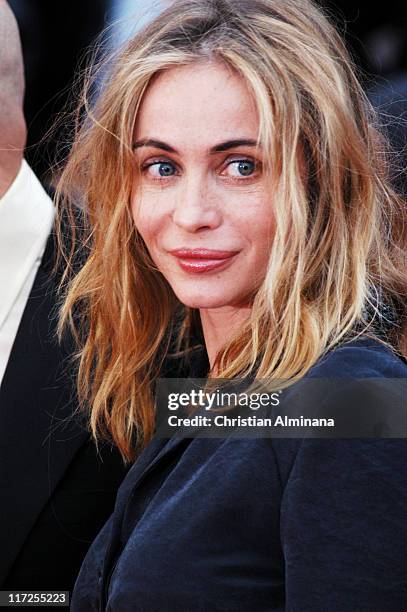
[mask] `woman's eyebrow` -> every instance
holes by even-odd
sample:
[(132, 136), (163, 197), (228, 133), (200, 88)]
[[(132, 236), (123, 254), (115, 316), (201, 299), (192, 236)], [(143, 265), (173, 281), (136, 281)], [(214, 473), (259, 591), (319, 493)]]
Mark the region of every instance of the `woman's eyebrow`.
[(143, 139), (133, 142), (133, 150), (142, 147), (151, 147), (161, 149), (165, 151), (173, 153), (178, 153), (175, 149), (166, 143), (165, 142), (153, 139)]
[(226, 151), (232, 148), (235, 148), (240, 146), (244, 146), (257, 147), (259, 143), (255, 140), (251, 139), (234, 139), (236, 140), (231, 140), (220, 143), (216, 145), (210, 149), (210, 153), (221, 152)]
[[(251, 139), (236, 139), (234, 140), (224, 141), (210, 148), (209, 152), (210, 154), (214, 153), (227, 151), (227, 150), (241, 146), (245, 146), (258, 147), (258, 141)], [(147, 138), (138, 140), (133, 143), (133, 150), (142, 147), (151, 147), (160, 149), (171, 153), (178, 154), (178, 151), (170, 145), (162, 141)]]

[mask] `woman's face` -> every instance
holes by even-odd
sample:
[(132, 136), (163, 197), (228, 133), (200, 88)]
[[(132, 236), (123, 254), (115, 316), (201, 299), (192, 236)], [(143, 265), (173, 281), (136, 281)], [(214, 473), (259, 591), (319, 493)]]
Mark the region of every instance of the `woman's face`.
[(247, 307), (253, 294), (264, 278), (273, 234), (273, 220), (271, 194), (262, 171), (262, 152), (256, 145), (259, 123), (255, 105), (243, 79), (219, 63), (206, 63), (167, 69), (150, 84), (142, 102), (135, 131), (135, 155), (141, 174), (133, 191), (132, 211), (135, 224), (147, 247), (152, 259), (181, 302), (190, 307), (205, 309), (228, 307)]

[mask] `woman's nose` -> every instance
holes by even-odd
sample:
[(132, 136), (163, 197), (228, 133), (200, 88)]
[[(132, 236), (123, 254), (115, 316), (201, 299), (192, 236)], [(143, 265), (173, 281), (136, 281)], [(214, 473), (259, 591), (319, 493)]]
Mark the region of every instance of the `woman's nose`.
[(221, 221), (221, 213), (219, 205), (214, 194), (207, 183), (203, 178), (194, 177), (194, 178), (185, 179), (178, 192), (172, 218), (174, 223), (185, 230), (191, 232), (195, 232), (204, 229), (214, 229), (220, 225)]

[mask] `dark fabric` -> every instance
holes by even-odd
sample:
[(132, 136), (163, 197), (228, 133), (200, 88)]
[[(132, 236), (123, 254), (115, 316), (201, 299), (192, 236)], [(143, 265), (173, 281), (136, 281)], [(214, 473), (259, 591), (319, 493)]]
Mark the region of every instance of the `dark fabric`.
[(73, 415), (76, 408), (73, 373), (70, 358), (73, 348), (68, 339), (60, 346), (55, 336), (56, 318), (56, 278), (51, 275), (54, 259), (54, 241), (51, 235), (20, 324), (0, 390), (0, 586), (4, 589), (61, 589), (71, 591), (82, 560), (91, 542), (113, 509), (117, 489), (127, 471), (118, 453), (107, 446), (102, 447), (98, 457), (94, 444), (79, 417)]
[[(407, 608), (407, 440), (377, 439), (320, 440), (316, 439), (189, 439), (175, 436), (166, 440), (155, 437), (132, 467), (120, 488), (114, 512), (89, 550), (75, 586), (72, 604), (73, 612), (104, 610), (111, 612), (188, 612), (192, 611), (291, 612), (399, 612)], [(318, 377), (407, 377), (407, 365), (379, 342), (361, 338), (346, 344), (325, 356), (307, 375)], [(193, 371), (193, 376), (202, 376), (202, 372)]]
[[(106, 446), (98, 458), (93, 440), (85, 442), (70, 463), (62, 479), (40, 512), (2, 586), (3, 589), (62, 590), (72, 591), (81, 564), (92, 541), (111, 513), (114, 506), (118, 486), (123, 478), (123, 468), (116, 453)], [(8, 527), (13, 528), (13, 522)]]

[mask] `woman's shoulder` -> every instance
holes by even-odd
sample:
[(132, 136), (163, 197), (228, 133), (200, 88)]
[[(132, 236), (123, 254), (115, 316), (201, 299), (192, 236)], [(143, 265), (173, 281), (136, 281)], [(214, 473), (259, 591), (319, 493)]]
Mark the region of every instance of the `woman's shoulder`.
[[(337, 410), (336, 414), (340, 416), (342, 406), (347, 408), (365, 406), (365, 417), (371, 407), (377, 418), (377, 406), (383, 406), (381, 425), (387, 423), (396, 434), (399, 439), (402, 433), (397, 432), (397, 423), (404, 423), (404, 411), (405, 383), (403, 379), (407, 379), (407, 361), (398, 355), (391, 347), (372, 337), (361, 336), (341, 344), (325, 353), (294, 388), (302, 405), (313, 401), (313, 391), (320, 400), (318, 407), (331, 415)], [(405, 439), (396, 440), (380, 438), (378, 433), (377, 439), (349, 436), (349, 432), (338, 439), (336, 420), (335, 429), (329, 430), (331, 439), (319, 439), (315, 437), (308, 437), (292, 439), (276, 438), (271, 441), (282, 476), (282, 481), (286, 483), (298, 459), (312, 471), (313, 461), (325, 463), (325, 454), (337, 460), (336, 468), (360, 456), (378, 453), (381, 457), (375, 462), (379, 464), (389, 448), (397, 448), (397, 453), (402, 452), (404, 458), (407, 458), (407, 445)], [(395, 423), (391, 420), (397, 406), (400, 410)], [(359, 431), (359, 425), (354, 418), (348, 422), (355, 425), (355, 431)], [(367, 378), (375, 379), (372, 385), (365, 384)], [(309, 379), (315, 384), (315, 388), (307, 386)], [(399, 379), (399, 384), (394, 385), (394, 379)], [(387, 411), (385, 406), (392, 407), (392, 411)], [(353, 449), (352, 453), (348, 452), (349, 446)]]
[(368, 378), (372, 377), (401, 378), (407, 377), (407, 360), (396, 352), (388, 345), (376, 338), (364, 335), (343, 343), (325, 353), (310, 369), (306, 375), (307, 378), (334, 377)]

